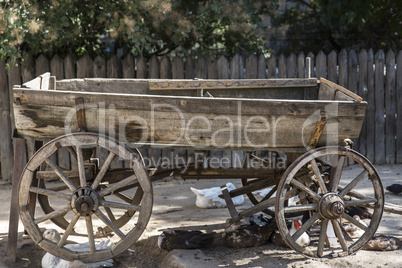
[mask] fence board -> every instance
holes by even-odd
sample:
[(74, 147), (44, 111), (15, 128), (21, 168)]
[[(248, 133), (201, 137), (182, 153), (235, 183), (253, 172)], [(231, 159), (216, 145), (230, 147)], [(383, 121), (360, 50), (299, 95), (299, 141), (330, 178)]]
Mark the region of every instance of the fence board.
[(230, 76), (229, 71), (229, 62), (225, 56), (221, 55), (218, 60), (217, 62), (218, 74), (218, 79), (229, 79)]
[(303, 52), (300, 52), (297, 57), (297, 72), (298, 78), (305, 78), (305, 57)]
[(107, 76), (106, 64), (106, 60), (102, 57), (98, 55), (94, 60), (93, 63), (93, 77), (96, 78), (106, 78)]
[(75, 78), (76, 76), (76, 72), (75, 63), (73, 59), (70, 55), (67, 55), (64, 59), (64, 78), (67, 79)]
[(172, 78), (175, 79), (184, 79), (184, 65), (183, 60), (181, 57), (177, 56), (175, 56), (172, 61)]
[(311, 52), (310, 52), (307, 54), (307, 58), (308, 56), (311, 60), (310, 71), (311, 77), (316, 77), (315, 67), (314, 62), (315, 64), (315, 55)]
[(135, 78), (135, 61), (134, 57), (130, 54), (126, 56), (121, 60), (122, 68), (122, 77), (125, 78)]
[(275, 78), (277, 77), (276, 73), (277, 69), (276, 65), (277, 67), (276, 59), (275, 55), (271, 55), (268, 60), (268, 78)]
[(387, 164), (391, 164), (395, 163), (395, 149), (396, 143), (395, 139), (396, 133), (396, 117), (395, 119), (396, 111), (396, 103), (395, 94), (396, 96), (395, 87), (395, 53), (391, 50), (387, 52), (386, 59), (386, 68), (385, 91), (385, 111), (386, 115), (385, 126), (385, 161)]
[[(358, 58), (359, 66), (359, 84), (357, 92), (357, 94), (367, 101), (367, 68), (367, 51), (363, 49), (359, 54)], [(367, 114), (366, 112), (366, 116), (363, 122), (362, 127), (362, 128), (359, 139), (359, 147), (355, 147), (358, 151), (364, 155), (366, 155), (366, 139), (367, 125), (366, 127), (367, 121)]]
[(147, 60), (144, 56), (140, 56), (136, 61), (137, 67), (137, 71), (136, 78), (148, 78), (148, 71), (147, 64)]
[(318, 79), (322, 77), (325, 78), (327, 78), (327, 58), (323, 51), (320, 51), (317, 56), (316, 59), (316, 75)]
[(296, 55), (293, 53), (291, 53), (288, 57), (286, 63), (287, 78), (296, 78), (297, 76), (297, 68)]
[(90, 54), (86, 54), (82, 56), (77, 60), (77, 78), (88, 78), (93, 77), (93, 61), (89, 55)]
[(212, 55), (207, 58), (207, 71), (208, 79), (216, 79), (218, 78), (218, 74), (217, 63), (216, 65), (217, 60), (215, 56)]
[(328, 64), (327, 68), (328, 72), (328, 80), (333, 81), (331, 82), (337, 83), (338, 79), (337, 78), (337, 54), (335, 51), (331, 51), (328, 55), (327, 59)]
[(240, 79), (244, 78), (244, 64), (243, 59), (240, 54), (236, 54), (230, 61), (230, 78), (233, 79)]
[(2, 180), (12, 182), (13, 153), (13, 147), (11, 137), (12, 135), (11, 130), (12, 128), (10, 118), (10, 114), (9, 89), (7, 83), (7, 78), (6, 63), (4, 60), (0, 60), (0, 126), (1, 124), (0, 133), (0, 150), (1, 172), (1, 176)]
[(376, 53), (375, 60), (375, 163), (380, 164), (385, 164), (385, 132), (384, 103), (384, 62), (385, 58), (384, 53), (381, 49)]
[(106, 69), (107, 67), (107, 77), (110, 78), (121, 78), (122, 76), (122, 71), (121, 62), (120, 58), (116, 55), (112, 55), (111, 57), (107, 62)]
[(195, 74), (194, 59), (190, 56), (186, 58), (185, 69), (185, 78), (188, 79), (193, 79), (195, 76)]
[(32, 56), (30, 55), (26, 55), (25, 54), (24, 59), (21, 63), (21, 71), (22, 83), (28, 82), (29, 81), (35, 78), (35, 63)]
[(347, 88), (348, 84), (348, 57), (346, 49), (342, 49), (339, 55), (338, 63), (339, 65), (339, 75), (338, 73), (339, 82), (338, 84), (342, 86)]
[(278, 59), (278, 78), (286, 78), (286, 59), (284, 55), (282, 54), (281, 54)]
[(257, 66), (257, 78), (260, 79), (266, 79), (267, 75), (267, 62), (265, 57), (264, 54), (260, 54), (258, 57)]
[(367, 124), (366, 129), (366, 134), (367, 138), (366, 149), (367, 152), (366, 155), (369, 160), (374, 163), (375, 159), (375, 90), (374, 63), (374, 57), (372, 49), (368, 50), (367, 61), (367, 101), (368, 103), (366, 115)]
[(36, 76), (38, 76), (47, 72), (50, 72), (50, 64), (48, 59), (42, 54), (36, 60)]
[(397, 63), (396, 80), (396, 89), (397, 111), (397, 115), (396, 130), (396, 138), (397, 136), (396, 145), (396, 163), (401, 164), (402, 162), (402, 108), (402, 51), (399, 51), (397, 58), (396, 65)]
[(208, 73), (207, 64), (205, 59), (203, 56), (199, 56), (195, 61), (195, 78), (202, 79), (207, 79), (208, 75)]
[(165, 55), (161, 58), (160, 65), (160, 78), (165, 79), (171, 79), (172, 77), (172, 66), (170, 58), (166, 55)]
[(245, 61), (245, 75), (246, 79), (257, 79), (258, 74), (258, 70), (257, 59), (256, 55), (252, 54), (248, 56)]

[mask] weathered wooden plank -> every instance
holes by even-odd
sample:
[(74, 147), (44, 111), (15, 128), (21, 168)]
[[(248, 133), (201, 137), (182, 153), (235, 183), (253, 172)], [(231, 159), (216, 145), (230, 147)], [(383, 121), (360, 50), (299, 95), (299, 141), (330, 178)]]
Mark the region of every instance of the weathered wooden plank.
[(386, 55), (386, 67), (385, 90), (385, 112), (386, 116), (385, 125), (385, 162), (388, 164), (395, 164), (396, 156), (396, 150), (395, 152), (396, 144), (396, 139), (395, 141), (396, 133), (396, 104), (395, 73), (395, 55), (393, 51), (389, 50)]
[(367, 124), (366, 128), (367, 138), (366, 148), (367, 152), (366, 155), (369, 160), (374, 164), (375, 158), (375, 112), (375, 86), (374, 78), (375, 80), (374, 69), (374, 58), (373, 51), (371, 48), (368, 52), (367, 59), (367, 101), (368, 103), (366, 116)]
[(245, 78), (248, 79), (257, 79), (258, 75), (257, 57), (253, 54), (251, 54), (246, 58), (245, 63)]
[(207, 75), (208, 79), (216, 79), (218, 78), (218, 74), (217, 61), (216, 57), (212, 55), (210, 55), (207, 59), (206, 63), (207, 65)]
[(22, 83), (25, 83), (35, 78), (35, 63), (32, 56), (33, 55), (27, 54), (25, 56), (24, 54), (24, 59), (21, 63), (21, 69)]
[[(107, 77), (110, 78), (121, 78), (122, 76), (122, 71), (121, 62), (120, 58), (116, 55), (112, 55), (107, 61)], [(89, 76), (87, 77), (93, 77), (93, 75)]]
[(125, 78), (134, 78), (136, 77), (135, 70), (135, 59), (130, 53), (123, 58), (121, 62), (122, 64), (122, 77)]
[(93, 77), (93, 61), (89, 54), (86, 54), (82, 56), (77, 60), (77, 76), (75, 77), (82, 78)]
[(346, 49), (342, 49), (339, 55), (338, 63), (339, 65), (339, 72), (338, 70), (339, 76), (339, 82), (338, 84), (344, 87), (347, 87), (348, 85), (348, 55)]
[[(350, 91), (355, 93), (357, 91), (358, 75), (358, 71), (357, 69), (358, 63), (356, 54), (354, 50), (350, 50), (348, 56), (348, 86), (347, 86), (349, 90)], [(359, 139), (353, 139), (354, 144), (355, 148), (359, 148), (359, 143), (360, 143)], [(354, 164), (354, 160), (349, 159), (349, 164)]]
[(259, 54), (258, 59), (257, 66), (257, 78), (260, 79), (266, 79), (267, 77), (267, 62), (265, 57), (264, 54)]
[(160, 70), (159, 65), (160, 67), (160, 62), (157, 56), (155, 55), (154, 55), (150, 58), (149, 63), (149, 78), (160, 78)]
[[(402, 115), (402, 50), (398, 52), (396, 65), (397, 63), (396, 80), (396, 90), (397, 110), (397, 115)], [(397, 136), (396, 145), (396, 163), (400, 164), (401, 162), (402, 164), (402, 116), (397, 116), (396, 129), (396, 138)]]
[(106, 60), (102, 57), (99, 55), (94, 59), (93, 64), (93, 77), (98, 78), (106, 78), (107, 76), (106, 64)]
[(76, 70), (75, 63), (71, 55), (67, 55), (64, 59), (64, 78), (69, 79), (78, 77), (76, 75)]
[(160, 78), (165, 79), (172, 79), (172, 66), (170, 58), (166, 55), (165, 55), (161, 57), (160, 66)]
[(12, 130), (10, 114), (11, 109), (10, 104), (9, 90), (7, 84), (7, 77), (6, 62), (0, 59), (0, 125), (2, 126), (0, 129), (0, 137), (2, 137), (0, 140), (0, 152), (1, 172), (1, 176), (2, 180), (7, 181), (12, 181), (13, 156), (13, 147), (11, 139), (12, 135), (11, 129)]
[(297, 57), (297, 77), (300, 78), (305, 78), (305, 56), (303, 52), (300, 52)]
[[(233, 122), (233, 126), (240, 124), (244, 127), (243, 123), (233, 121), (239, 116), (239, 101), (232, 99), (173, 97), (138, 95), (81, 93), (77, 92), (49, 91), (46, 95), (36, 96), (35, 90), (15, 90), (15, 97), (19, 99), (20, 106), (16, 106), (16, 112), (18, 116), (18, 127), (20, 134), (24, 135), (28, 134), (48, 138), (52, 135), (59, 136), (60, 132), (65, 133), (65, 119), (58, 114), (68, 114), (77, 96), (83, 97), (87, 106), (86, 113), (88, 131), (98, 131), (98, 109), (106, 109), (105, 114), (110, 113), (108, 108), (110, 104), (114, 104), (115, 108), (112, 112), (116, 121), (136, 115), (148, 122), (156, 120), (153, 124), (147, 124), (146, 129), (142, 124), (138, 125), (138, 120), (125, 122), (125, 128), (130, 134), (127, 138), (138, 141), (138, 137), (150, 139), (157, 139), (156, 143), (172, 143), (179, 137), (185, 123), (192, 122), (183, 129), (189, 134), (188, 139), (180, 139), (180, 143), (191, 144), (199, 144), (208, 148), (223, 148), (234, 145), (227, 144), (230, 131), (222, 131), (222, 125), (230, 123), (228, 117)], [(295, 146), (289, 140), (292, 135), (297, 140), (301, 133), (295, 130), (294, 134), (290, 128), (300, 128), (305, 124), (305, 120), (317, 111), (326, 109), (324, 108), (332, 102), (304, 102), (288, 100), (256, 100), (250, 99), (241, 101), (241, 113), (242, 121), (251, 129), (261, 128), (261, 119), (257, 116), (269, 115), (263, 125), (272, 124), (273, 116), (282, 122), (280, 127), (277, 126), (275, 134), (280, 137), (282, 144), (279, 146)], [(340, 126), (339, 138), (352, 138), (359, 134), (361, 124), (365, 110), (366, 103), (338, 102), (339, 109), (334, 118), (347, 125), (346, 129)], [(266, 142), (267, 136), (258, 132), (247, 134), (251, 141)], [(72, 125), (67, 128), (76, 131), (75, 115), (72, 111)], [(52, 105), (47, 105), (45, 109), (37, 109), (45, 102), (51, 101)], [(211, 123), (211, 131), (205, 131), (205, 122)], [(207, 121), (201, 119), (194, 121), (194, 116), (200, 116), (205, 117)], [(212, 144), (211, 138), (215, 138), (219, 142), (216, 146)], [(104, 103), (104, 107), (96, 108), (101, 99)], [(249, 145), (243, 142), (238, 146), (242, 147)], [(36, 116), (32, 117), (32, 111), (36, 111)], [(170, 107), (176, 107), (181, 111), (174, 110)], [(223, 114), (225, 118), (215, 118)], [(315, 121), (310, 128), (315, 129)], [(297, 117), (293, 110), (297, 108)], [(50, 94), (57, 93), (57, 97)], [(62, 109), (63, 104), (68, 106)], [(113, 130), (119, 132), (120, 128)], [(111, 124), (106, 122), (106, 127)], [(239, 130), (233, 130), (236, 134)], [(159, 102), (159, 106), (155, 107)]]
[(208, 73), (207, 64), (205, 59), (203, 56), (199, 56), (195, 61), (195, 78), (200, 79), (207, 79), (208, 75)]
[(56, 76), (58, 80), (59, 79), (63, 79), (64, 77), (64, 72), (63, 59), (57, 55), (54, 55), (50, 62), (50, 71), (51, 75)]
[(322, 78), (320, 77), (327, 78), (327, 58), (323, 51), (320, 51), (317, 56), (316, 61), (316, 68), (317, 78)]
[(184, 63), (182, 58), (178, 56), (175, 56), (172, 60), (172, 78), (175, 79), (184, 79)]
[(268, 78), (276, 78), (277, 76), (277, 70), (276, 57), (274, 55), (270, 55), (270, 56), (268, 60)]
[(311, 77), (316, 77), (315, 66), (315, 55), (311, 52), (310, 51), (307, 55), (307, 57), (309, 57), (311, 61), (310, 70)]
[(136, 59), (137, 69), (136, 78), (148, 78), (148, 73), (147, 60), (144, 56), (140, 56), (140, 57)]
[(230, 75), (229, 74), (229, 62), (225, 56), (221, 55), (218, 60), (217, 62), (218, 68), (218, 79), (229, 79)]
[(169, 80), (165, 81), (159, 80), (149, 80), (149, 90), (175, 90), (201, 89), (240, 89), (263, 88), (277, 88), (312, 87), (317, 86), (317, 78), (303, 79), (293, 78), (295, 79), (249, 79), (227, 80)]
[(195, 78), (195, 74), (194, 59), (190, 56), (189, 55), (186, 59), (185, 66), (185, 78), (187, 79), (191, 79)]
[(331, 82), (337, 83), (338, 79), (337, 70), (337, 54), (335, 51), (331, 51), (328, 55), (328, 68), (327, 66), (328, 72), (328, 80), (333, 81)]
[(25, 147), (25, 140), (21, 139), (14, 139), (15, 146), (16, 152), (20, 152), (14, 155), (15, 164), (13, 168), (12, 187), (10, 211), (9, 222), (9, 226), (7, 248), (7, 259), (12, 262), (16, 262), (16, 255), (18, 232), (18, 224), (19, 220), (18, 211), (18, 195), (19, 183), (22, 172), (25, 165), (24, 157)]
[(37, 76), (47, 72), (50, 72), (50, 64), (48, 59), (42, 54), (36, 59), (36, 74)]
[[(357, 92), (357, 94), (367, 101), (368, 89), (367, 90), (368, 85), (367, 72), (368, 74), (367, 67), (368, 69), (367, 60), (367, 52), (364, 48), (363, 50), (361, 50), (358, 57), (359, 67), (359, 86)], [(355, 147), (361, 154), (366, 155), (367, 149), (366, 151), (367, 137), (367, 118), (365, 118), (362, 126), (362, 130), (359, 139), (360, 140), (359, 147)]]
[(297, 68), (296, 55), (293, 53), (291, 53), (287, 58), (286, 62), (286, 66), (287, 78), (296, 78), (297, 76)]
[(286, 78), (286, 59), (284, 55), (285, 54), (281, 54), (278, 58), (278, 78)]
[(379, 50), (375, 56), (375, 164), (385, 164), (385, 129), (384, 106), (384, 66), (385, 56), (383, 51)]
[(244, 62), (242, 56), (239, 54), (235, 54), (235, 55), (230, 61), (230, 78), (233, 79), (243, 79), (244, 77)]
[(320, 79), (321, 83), (324, 83), (338, 90), (354, 99), (359, 102), (361, 102), (363, 100), (362, 97), (359, 96), (353, 92), (352, 92), (347, 89), (332, 82), (324, 78), (322, 78)]

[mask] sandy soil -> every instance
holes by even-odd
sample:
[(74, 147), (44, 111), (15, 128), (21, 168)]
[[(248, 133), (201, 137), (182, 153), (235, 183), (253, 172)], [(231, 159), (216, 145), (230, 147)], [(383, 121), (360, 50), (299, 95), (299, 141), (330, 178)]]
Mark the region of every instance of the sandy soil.
[[(169, 253), (157, 247), (157, 237), (164, 228), (174, 228), (188, 230), (198, 230), (223, 232), (226, 220), (230, 217), (227, 209), (202, 209), (195, 207), (195, 195), (190, 191), (189, 187), (202, 188), (223, 185), (227, 180), (205, 180), (197, 181), (168, 180), (153, 183), (154, 191), (154, 207), (151, 219), (144, 233), (138, 242), (131, 249), (115, 259), (115, 267), (164, 267), (164, 259)], [(188, 252), (188, 267), (282, 267), (398, 267), (402, 267), (402, 250), (383, 252), (377, 252), (361, 250), (351, 256), (339, 258), (308, 259), (290, 249), (277, 247), (271, 244), (245, 249), (233, 249), (225, 247), (219, 240), (208, 249), (202, 251), (201, 257)], [(17, 256), (17, 263), (9, 264), (4, 261), (7, 241), (9, 210), (9, 204), (11, 196), (11, 186), (3, 183), (0, 187), (0, 202), (5, 205), (0, 214), (0, 266), (13, 267), (40, 267), (40, 261), (45, 252), (35, 244), (30, 238), (23, 235), (23, 225), (19, 225), (19, 238)], [(382, 221), (377, 233), (396, 236), (402, 239), (402, 215), (384, 213)], [(384, 186), (402, 182), (402, 165), (386, 165), (377, 167)], [(387, 202), (402, 205), (402, 195), (397, 196), (386, 192), (385, 197)], [(358, 172), (353, 166), (348, 169), (346, 174), (352, 178)], [(236, 208), (240, 211), (252, 205), (247, 198), (244, 205)], [(233, 181), (236, 185), (240, 185), (240, 181)]]

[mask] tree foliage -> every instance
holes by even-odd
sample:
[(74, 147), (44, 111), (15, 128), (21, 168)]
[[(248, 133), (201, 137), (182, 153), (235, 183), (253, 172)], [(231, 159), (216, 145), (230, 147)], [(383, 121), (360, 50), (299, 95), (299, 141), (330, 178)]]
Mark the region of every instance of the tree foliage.
[(388, 0), (340, 0), (336, 1), (328, 0), (290, 0), (287, 4), (287, 8), (284, 14), (276, 18), (276, 25), (288, 25), (286, 37), (287, 42), (285, 48), (289, 51), (297, 51), (301, 49), (307, 49), (314, 52), (319, 50), (323, 50), (327, 52), (334, 49), (339, 51), (343, 48), (351, 48), (358, 49), (365, 48), (402, 50), (402, 1)]
[(111, 42), (113, 51), (123, 47), (127, 53), (149, 56), (154, 54), (162, 55), (178, 49), (185, 50), (193, 50), (198, 48), (207, 53), (231, 55), (239, 50), (255, 51), (264, 50), (262, 18), (276, 8), (276, 1), (249, 0), (95, 0), (16, 0), (12, 1), (1, 1), (0, 22), (0, 54), (2, 58), (11, 57), (20, 57), (21, 53), (28, 52), (34, 55), (42, 53), (64, 55), (68, 53), (79, 56), (87, 52), (92, 56), (107, 53)]

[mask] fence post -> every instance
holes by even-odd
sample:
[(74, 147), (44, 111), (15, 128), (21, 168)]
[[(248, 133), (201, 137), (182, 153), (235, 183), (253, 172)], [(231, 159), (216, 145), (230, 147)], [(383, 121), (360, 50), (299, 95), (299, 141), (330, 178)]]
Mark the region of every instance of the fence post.
[(395, 139), (396, 133), (396, 117), (395, 119), (396, 111), (396, 99), (395, 97), (396, 93), (395, 86), (395, 53), (391, 50), (387, 51), (386, 59), (385, 97), (385, 111), (386, 115), (385, 126), (385, 160), (387, 164), (395, 164), (396, 154), (395, 149), (396, 143)]
[[(359, 67), (359, 83), (357, 94), (367, 101), (367, 94), (368, 96), (367, 87), (367, 72), (368, 67), (367, 62), (367, 52), (365, 49), (361, 50), (358, 57)], [(362, 129), (360, 135), (359, 140), (360, 138), (359, 147), (357, 149), (361, 154), (366, 155), (367, 149), (366, 151), (367, 137), (367, 112), (366, 110), (366, 115), (363, 121)]]
[[(402, 51), (399, 51), (396, 64), (397, 64), (396, 83), (396, 97), (395, 97), (397, 101), (397, 113), (398, 115), (402, 115)], [(396, 163), (401, 165), (402, 161), (402, 116), (397, 116), (396, 129), (396, 134), (397, 138), (396, 143)]]
[(379, 50), (376, 54), (375, 59), (375, 164), (385, 164), (385, 129), (384, 106), (384, 60), (385, 58), (383, 50)]
[(367, 60), (367, 64), (368, 68), (367, 69), (367, 99), (368, 105), (366, 115), (367, 122), (366, 131), (367, 140), (366, 147), (367, 153), (366, 155), (369, 160), (374, 163), (375, 159), (375, 89), (374, 62), (374, 58), (373, 51), (371, 48), (368, 52)]

